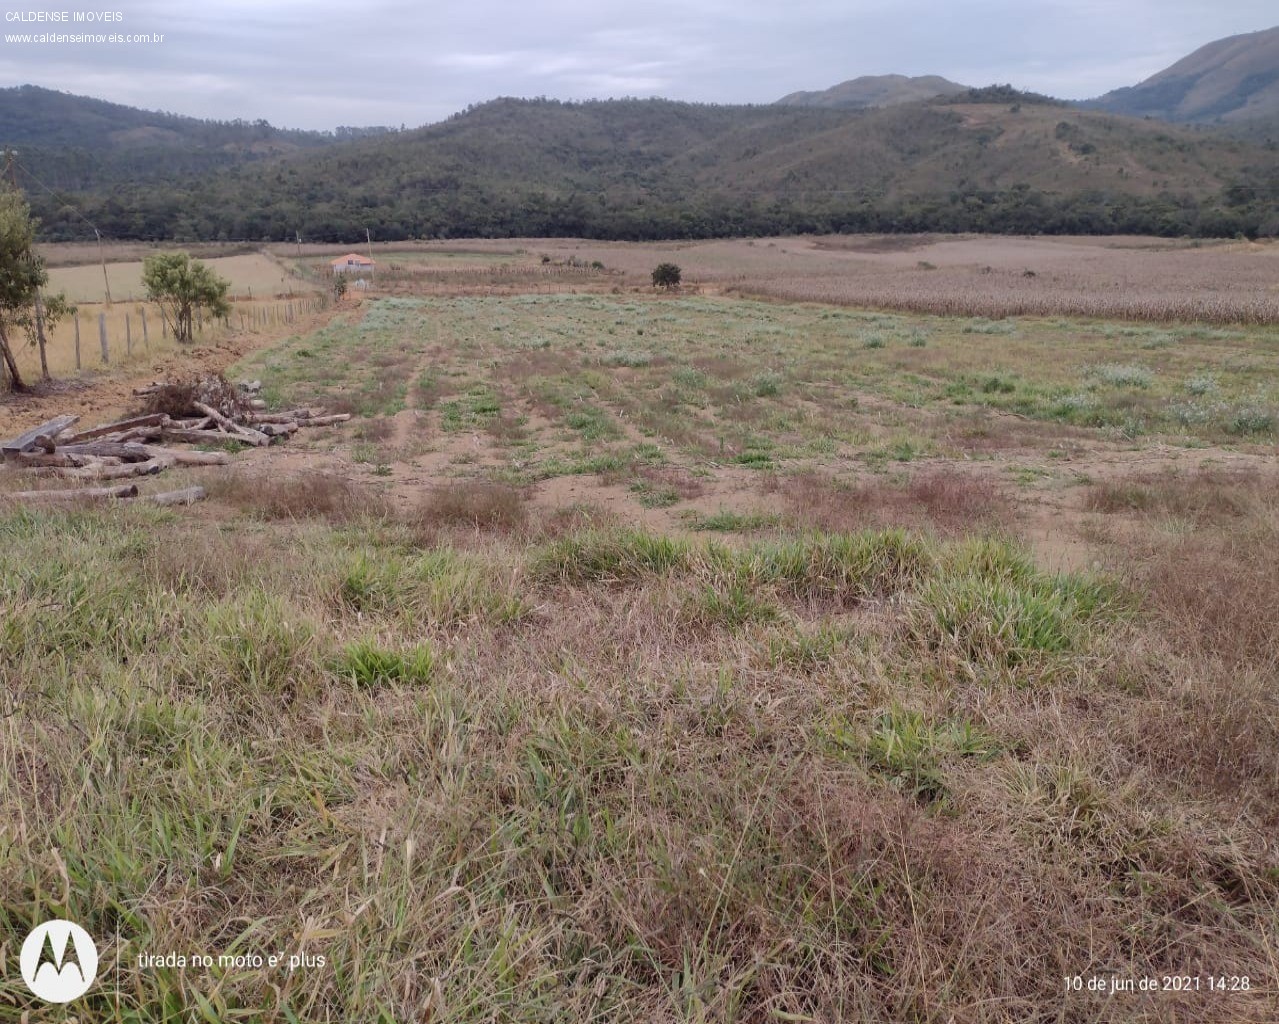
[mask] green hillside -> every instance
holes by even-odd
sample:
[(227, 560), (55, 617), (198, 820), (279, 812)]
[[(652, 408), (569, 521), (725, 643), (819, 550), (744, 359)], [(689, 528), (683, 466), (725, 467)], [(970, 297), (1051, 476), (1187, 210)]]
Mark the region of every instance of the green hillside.
[(0, 89), (0, 147), (16, 151), (23, 167), (53, 189), (74, 191), (108, 187), (123, 181), (157, 181), (184, 174), (203, 173), (238, 164), (330, 145), (368, 134), (382, 134), (389, 129), (343, 129), (330, 133), (281, 129), (262, 121), (213, 121), (141, 109), (29, 85)]
[(846, 81), (821, 91), (799, 91), (791, 93), (777, 101), (778, 105), (823, 107), (830, 108), (863, 108), (893, 106), (901, 103), (926, 100), (942, 95), (953, 95), (966, 91), (967, 87), (935, 75), (913, 77), (892, 74), (875, 76), (863, 76)]
[[(1275, 160), (1263, 146), (1219, 134), (1027, 101), (1010, 103), (1004, 90), (992, 90), (990, 103), (940, 101), (861, 111), (779, 106), (715, 106), (646, 99), (573, 103), (501, 99), (468, 110), (438, 125), (232, 165), (215, 173), (116, 183), (109, 193), (89, 190), (76, 198), (76, 206), (105, 232), (119, 238), (280, 239), (299, 231), (308, 239), (336, 241), (362, 236), (366, 227), (383, 239), (444, 236), (575, 235), (609, 238), (700, 237), (797, 231), (985, 230), (1026, 232), (1255, 234), (1274, 219), (1273, 192), (1265, 191)], [(83, 221), (46, 199), (37, 202), (48, 238), (83, 237)]]
[(1091, 105), (1110, 112), (1185, 122), (1245, 123), (1279, 117), (1279, 26), (1268, 30), (1230, 37), (1207, 44), (1163, 71), (1135, 86), (1114, 91), (1094, 101)]

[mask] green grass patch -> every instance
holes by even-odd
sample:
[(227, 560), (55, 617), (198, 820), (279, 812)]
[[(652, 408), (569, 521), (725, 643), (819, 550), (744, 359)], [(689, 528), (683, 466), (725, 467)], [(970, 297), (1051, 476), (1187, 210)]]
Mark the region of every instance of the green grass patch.
[(777, 515), (757, 512), (739, 512), (723, 508), (712, 513), (694, 514), (688, 517), (689, 527), (698, 531), (731, 533), (736, 532), (746, 532), (773, 527), (779, 524), (780, 519)]
[(432, 680), (436, 664), (435, 658), (429, 646), (421, 645), (406, 651), (390, 650), (368, 641), (360, 641), (346, 646), (334, 669), (342, 678), (350, 680), (355, 686), (365, 689), (375, 689), (390, 685), (424, 685)]
[(895, 707), (874, 718), (865, 728), (838, 724), (830, 733), (833, 749), (842, 755), (857, 757), (871, 774), (884, 780), (891, 786), (924, 803), (936, 803), (950, 797), (945, 777), (946, 762), (962, 758), (989, 760), (1000, 754), (1001, 746), (996, 738), (968, 722), (955, 720), (931, 721), (918, 712)]

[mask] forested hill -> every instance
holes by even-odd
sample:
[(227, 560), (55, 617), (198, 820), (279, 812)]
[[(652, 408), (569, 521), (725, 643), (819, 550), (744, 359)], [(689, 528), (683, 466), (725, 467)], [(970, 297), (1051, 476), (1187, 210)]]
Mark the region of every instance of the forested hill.
[(848, 108), (865, 108), (890, 106), (902, 103), (930, 99), (937, 96), (961, 94), (969, 88), (938, 76), (909, 76), (890, 74), (875, 76), (862, 76), (819, 91), (799, 91), (788, 94), (777, 101), (778, 105)]
[[(1254, 233), (1275, 221), (1273, 148), (1204, 131), (1075, 110), (1000, 89), (937, 101), (860, 111), (776, 106), (714, 106), (651, 100), (582, 102), (495, 100), (426, 128), (271, 156), (200, 175), (175, 173), (162, 182), (137, 179), (104, 192), (85, 191), (74, 197), (74, 205), (111, 237), (170, 239), (306, 239), (336, 241), (362, 236), (366, 227), (381, 239), (442, 236), (577, 235), (610, 238), (656, 238), (837, 230), (980, 230), (1026, 232)], [(85, 222), (32, 191), (49, 238), (83, 237)]]
[(0, 89), (0, 147), (15, 150), (23, 166), (52, 189), (73, 191), (109, 187), (121, 181), (157, 181), (181, 174), (202, 173), (238, 164), (390, 132), (388, 128), (343, 128), (331, 133), (276, 128), (264, 121), (213, 121), (142, 109), (29, 85)]

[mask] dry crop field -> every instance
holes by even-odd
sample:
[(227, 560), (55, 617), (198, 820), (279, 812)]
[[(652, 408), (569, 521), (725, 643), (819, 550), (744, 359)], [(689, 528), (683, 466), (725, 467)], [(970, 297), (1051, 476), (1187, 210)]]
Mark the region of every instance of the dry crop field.
[(548, 257), (555, 263), (601, 264), (634, 284), (646, 282), (651, 268), (667, 260), (682, 266), (687, 284), (749, 295), (941, 314), (992, 316), (1064, 315), (1138, 320), (1279, 323), (1279, 243), (1207, 243), (1139, 238), (993, 238), (981, 236), (842, 236), (636, 244), (537, 239), (436, 243), (418, 248), (481, 251), (516, 249)]
[[(261, 298), (296, 294), (302, 283), (275, 260), (260, 253), (209, 258), (204, 261), (216, 274), (230, 281), (230, 295)], [(105, 301), (105, 286), (101, 264), (86, 263), (76, 266), (53, 267), (49, 273), (51, 291), (63, 291), (72, 303)], [(116, 302), (137, 302), (145, 298), (145, 289), (142, 284), (142, 260), (107, 263), (107, 270), (112, 299)]]
[[(0, 506), (0, 759), (0, 944), (14, 945), (36, 919), (71, 916), (98, 937), (109, 979), (78, 1005), (86, 1019), (108, 1021), (579, 1021), (1267, 1022), (1279, 1006), (1279, 639), (1271, 612), (1279, 600), (1279, 325), (1039, 316), (996, 318), (740, 297), (732, 266), (769, 242), (633, 248), (528, 240), (519, 259), (603, 261), (606, 272), (529, 293), (374, 295), (327, 325), (248, 354), (228, 375), (260, 378), (272, 405), (316, 404), (357, 414), (352, 423), (186, 475), (212, 492), (204, 506), (38, 512)], [(672, 255), (699, 284), (682, 295), (635, 291), (654, 261)], [(62, 1021), (0, 979), (0, 1018)], [(842, 260), (811, 241), (776, 240), (769, 261)], [(213, 954), (212, 967), (139, 963), (138, 954)], [(1225, 247), (1148, 254), (1245, 261), (1256, 254)]]

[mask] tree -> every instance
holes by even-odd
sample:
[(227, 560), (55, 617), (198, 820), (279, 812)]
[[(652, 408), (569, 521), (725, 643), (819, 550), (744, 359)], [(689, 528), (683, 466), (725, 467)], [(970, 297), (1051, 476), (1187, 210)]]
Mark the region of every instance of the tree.
[(15, 329), (23, 331), (33, 343), (40, 341), (43, 376), (49, 378), (43, 343), (45, 327), (52, 328), (61, 317), (73, 311), (61, 294), (47, 297), (42, 304), (39, 292), (48, 279), (43, 259), (33, 250), (34, 235), (37, 224), (31, 217), (28, 204), (15, 190), (0, 190), (0, 356), (7, 368), (10, 388), (16, 391), (26, 390), (26, 386), (17, 367), (11, 340)]
[(336, 301), (341, 302), (347, 293), (348, 287), (345, 274), (339, 274), (335, 276), (332, 287), (333, 293)]
[(230, 283), (216, 274), (205, 264), (184, 252), (152, 254), (144, 260), (142, 280), (149, 300), (156, 302), (176, 341), (189, 343), (192, 339), (194, 318), (197, 310), (206, 309), (213, 319), (229, 315), (230, 307), (226, 297)]
[(660, 263), (652, 272), (651, 278), (654, 286), (668, 290), (673, 287), (677, 287), (681, 283), (682, 272), (680, 267), (672, 263)]

